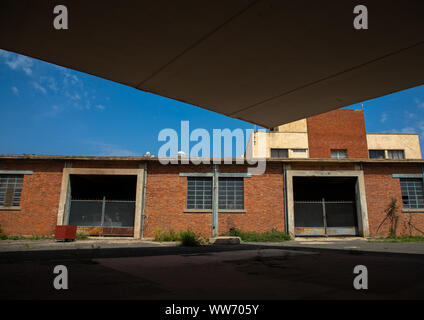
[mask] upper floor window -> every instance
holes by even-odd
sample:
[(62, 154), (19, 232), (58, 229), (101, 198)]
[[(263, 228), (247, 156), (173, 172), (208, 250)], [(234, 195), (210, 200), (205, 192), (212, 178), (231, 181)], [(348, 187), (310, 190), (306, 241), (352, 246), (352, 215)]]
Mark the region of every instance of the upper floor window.
[(372, 159), (385, 159), (385, 150), (369, 150), (369, 158)]
[(23, 175), (0, 175), (0, 207), (18, 207), (20, 204), (23, 180)]
[(271, 151), (271, 158), (288, 158), (288, 149), (276, 149), (272, 148)]
[(244, 209), (244, 183), (243, 178), (219, 178), (218, 182), (219, 190), (219, 206), (218, 204), (219, 209)]
[(405, 159), (405, 157), (404, 150), (388, 150), (388, 158), (391, 159)]
[(424, 202), (423, 183), (422, 179), (402, 178), (401, 177), (400, 182), (402, 195), (402, 199), (404, 208), (419, 209), (424, 208)]
[(340, 159), (348, 158), (347, 157), (347, 150), (345, 149), (335, 149), (331, 150), (331, 158)]
[(187, 209), (212, 209), (212, 178), (208, 177), (188, 177), (187, 196)]
[(295, 153), (306, 153), (307, 151), (307, 149), (293, 149), (291, 150)]

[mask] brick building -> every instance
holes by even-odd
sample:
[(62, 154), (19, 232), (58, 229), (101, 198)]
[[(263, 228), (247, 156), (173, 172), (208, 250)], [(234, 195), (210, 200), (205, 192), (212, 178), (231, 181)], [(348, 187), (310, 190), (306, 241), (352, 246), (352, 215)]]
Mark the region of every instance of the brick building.
[[(192, 230), (204, 236), (215, 234), (227, 234), (231, 228), (261, 232), (277, 229), (297, 236), (316, 235), (354, 235), (362, 237), (374, 236), (392, 199), (396, 199), (399, 206), (398, 232), (402, 234), (415, 234), (424, 229), (424, 195), (423, 191), (424, 163), (421, 157), (418, 135), (366, 133), (363, 111), (342, 109), (281, 126), (269, 132), (255, 132), (248, 145), (248, 152), (267, 158), (265, 174), (249, 175), (246, 164), (173, 164), (163, 165), (154, 157), (93, 157), (71, 156), (0, 155), (0, 224), (4, 233), (23, 235), (51, 235), (56, 225), (71, 224), (93, 235), (144, 237), (152, 237), (157, 229)], [(388, 234), (389, 226), (386, 222), (380, 229), (378, 235)], [(267, 139), (266, 149), (258, 147), (260, 139)]]

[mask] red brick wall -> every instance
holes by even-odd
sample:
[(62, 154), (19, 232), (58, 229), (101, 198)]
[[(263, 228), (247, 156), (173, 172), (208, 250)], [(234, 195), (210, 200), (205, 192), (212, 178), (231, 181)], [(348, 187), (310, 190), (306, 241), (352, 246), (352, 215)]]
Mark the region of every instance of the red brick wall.
[[(211, 236), (212, 230), (212, 213), (185, 213), (187, 186), (187, 178), (178, 176), (180, 172), (212, 172), (212, 166), (176, 165), (163, 166), (159, 164), (149, 163), (148, 167), (145, 212), (147, 216), (144, 237), (153, 237), (155, 230), (159, 228), (166, 230), (185, 230), (189, 229), (204, 236)], [(257, 231), (262, 232), (274, 229), (284, 231), (284, 208), (282, 168), (281, 164), (268, 164), (265, 174), (244, 179), (245, 201), (245, 212), (229, 213), (219, 213), (219, 234), (227, 234), (230, 228), (239, 228), (246, 231)], [(234, 166), (224, 165), (220, 167), (220, 172), (234, 172), (247, 173), (247, 168), (243, 166)]]
[(0, 170), (31, 170), (35, 172), (31, 175), (24, 175), (23, 187), (20, 206), (22, 210), (16, 211), (17, 210), (10, 211), (0, 210), (0, 224), (3, 232), (9, 235), (53, 235), (56, 225), (62, 178), (63, 162), (57, 161), (32, 162), (24, 161), (7, 161), (3, 160), (0, 164)]
[(351, 163), (340, 163), (336, 162), (336, 163), (322, 163), (309, 164), (295, 163), (291, 164), (291, 169), (294, 170), (312, 170), (317, 171), (315, 170), (322, 171), (336, 171), (343, 170), (341, 171), (348, 170), (355, 170), (355, 164)]
[[(389, 227), (388, 223), (383, 224), (377, 235), (376, 230), (385, 217), (385, 210), (390, 203), (392, 198), (395, 198), (400, 208), (398, 212), (400, 216), (398, 224), (398, 228), (399, 234), (405, 235), (409, 235), (410, 232), (407, 226), (407, 222), (412, 215), (412, 222), (416, 227), (424, 232), (424, 211), (414, 213), (402, 212), (402, 200), (400, 182), (399, 178), (392, 178), (392, 174), (412, 174), (421, 173), (420, 167), (416, 165), (384, 165), (366, 164), (364, 167), (364, 174), (367, 203), (368, 215), (370, 232), (370, 236), (379, 236), (388, 235)], [(418, 231), (414, 230), (412, 234), (422, 235)]]
[(148, 162), (147, 174), (145, 206), (145, 224), (144, 237), (153, 237), (156, 230), (160, 228), (167, 231), (172, 230), (176, 231), (189, 229), (205, 236), (210, 236), (212, 225), (212, 213), (184, 213), (186, 206), (187, 178), (179, 176), (179, 172), (212, 172), (212, 166), (174, 165), (164, 165)]
[[(246, 214), (222, 213), (219, 214), (219, 234), (228, 234), (229, 228), (237, 228), (246, 231), (266, 232), (275, 229), (279, 231), (285, 231), (284, 212), (284, 182), (281, 163), (267, 163), (266, 172), (262, 175), (257, 175), (244, 179), (244, 200)], [(248, 169), (240, 170), (240, 166), (221, 166), (220, 172), (247, 172)]]
[(122, 169), (138, 169), (141, 162), (137, 161), (107, 161), (99, 160), (95, 161), (85, 160), (73, 160), (71, 163), (71, 167), (74, 168), (90, 168), (111, 169), (115, 169), (113, 168)]
[(364, 117), (362, 110), (344, 109), (339, 109), (315, 116), (307, 118), (307, 123), (310, 158), (331, 158), (331, 149), (347, 149), (348, 158), (368, 158), (368, 154), (366, 136)]
[[(31, 175), (25, 175), (21, 200), (21, 210), (17, 211), (0, 210), (0, 224), (4, 232), (10, 235), (52, 235), (56, 224), (64, 161), (34, 161), (18, 160), (12, 161), (2, 160), (0, 164), (1, 170), (31, 170), (35, 172)], [(211, 236), (212, 213), (185, 213), (187, 185), (187, 178), (178, 176), (180, 172), (212, 172), (212, 165), (170, 165), (164, 166), (158, 163), (149, 162), (148, 166), (145, 211), (147, 217), (145, 221), (145, 237), (152, 237), (156, 228), (179, 230), (190, 229), (204, 236)], [(282, 167), (281, 163), (268, 163), (265, 174), (244, 179), (245, 201), (245, 212), (231, 213), (219, 213), (219, 234), (227, 234), (230, 228), (237, 228), (247, 231), (265, 232), (274, 229), (284, 231), (284, 200)], [(420, 166), (415, 164), (377, 164), (363, 163), (370, 232), (372, 236), (385, 215), (384, 211), (394, 196), (402, 210), (402, 203), (399, 179), (392, 178), (392, 174), (422, 173)], [(399, 234), (410, 234), (406, 223), (412, 214), (412, 221), (418, 229), (424, 231), (424, 212), (409, 213), (400, 211)], [(73, 163), (73, 167), (139, 168), (139, 163), (99, 162)], [(305, 170), (332, 170), (353, 169), (352, 164), (322, 165), (307, 164), (309, 165), (292, 164), (292, 169)], [(236, 165), (221, 165), (220, 172), (247, 172), (247, 167)], [(388, 224), (384, 224), (378, 235), (386, 235), (388, 231)], [(420, 234), (417, 230), (412, 234)]]

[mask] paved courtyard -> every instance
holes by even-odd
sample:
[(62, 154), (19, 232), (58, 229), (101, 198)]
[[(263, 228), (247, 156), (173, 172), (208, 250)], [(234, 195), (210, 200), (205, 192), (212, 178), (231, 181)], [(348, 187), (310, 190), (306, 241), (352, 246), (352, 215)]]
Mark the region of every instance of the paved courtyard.
[[(286, 248), (272, 244), (262, 245), (214, 246), (190, 248), (144, 243), (143, 246), (124, 249), (117, 247), (98, 249), (16, 251), (18, 252), (0, 252), (0, 282), (2, 286), (0, 299), (182, 299), (422, 299), (424, 295), (424, 256), (417, 254), (386, 255), (360, 251), (334, 251), (298, 248), (294, 250), (287, 249), (290, 243), (285, 243)], [(56, 291), (53, 286), (53, 270), (56, 265), (64, 265), (68, 268), (69, 290)], [(356, 265), (367, 266), (369, 279), (369, 290), (354, 290), (353, 283), (354, 277), (353, 270)]]

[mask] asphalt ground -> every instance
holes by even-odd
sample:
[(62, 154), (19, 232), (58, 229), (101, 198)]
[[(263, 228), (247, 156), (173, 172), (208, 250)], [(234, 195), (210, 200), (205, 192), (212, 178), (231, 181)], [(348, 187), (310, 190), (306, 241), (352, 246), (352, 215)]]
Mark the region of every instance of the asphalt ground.
[[(191, 248), (174, 246), (149, 246), (133, 248), (117, 248), (0, 252), (0, 299), (91, 299), (198, 300), (210, 299), (227, 300), (332, 299), (424, 299), (424, 255), (358, 251), (336, 249), (281, 247), (269, 245), (244, 244), (233, 246), (208, 246)], [(68, 275), (68, 290), (56, 290), (53, 285), (56, 275), (52, 272), (57, 265), (66, 266)], [(366, 266), (368, 275), (368, 290), (356, 290), (353, 285), (355, 276), (354, 268), (359, 265)]]

